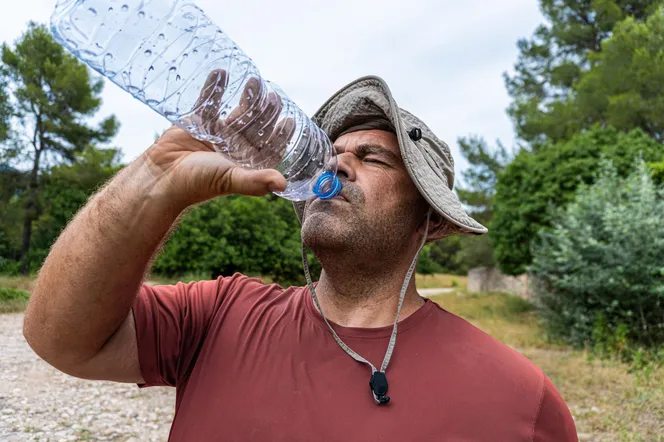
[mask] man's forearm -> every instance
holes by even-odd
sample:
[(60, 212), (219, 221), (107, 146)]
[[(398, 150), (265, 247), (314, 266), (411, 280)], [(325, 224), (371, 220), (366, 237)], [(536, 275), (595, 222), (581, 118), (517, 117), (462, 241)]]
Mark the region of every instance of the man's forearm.
[(167, 197), (158, 191), (159, 187), (144, 163), (144, 157), (140, 157), (124, 169), (87, 203), (69, 224), (54, 244), (40, 272), (25, 316), (24, 333), (32, 348), (48, 362), (61, 365), (76, 364), (94, 356), (127, 316), (153, 256), (181, 211)]

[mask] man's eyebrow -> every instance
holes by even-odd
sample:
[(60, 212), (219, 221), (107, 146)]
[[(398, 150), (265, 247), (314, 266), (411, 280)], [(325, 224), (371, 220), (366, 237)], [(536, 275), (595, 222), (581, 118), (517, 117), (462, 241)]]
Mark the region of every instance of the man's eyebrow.
[(392, 151), (378, 144), (367, 143), (363, 143), (356, 147), (356, 155), (363, 158), (371, 154), (382, 156), (396, 163), (400, 163), (402, 161), (399, 155)]

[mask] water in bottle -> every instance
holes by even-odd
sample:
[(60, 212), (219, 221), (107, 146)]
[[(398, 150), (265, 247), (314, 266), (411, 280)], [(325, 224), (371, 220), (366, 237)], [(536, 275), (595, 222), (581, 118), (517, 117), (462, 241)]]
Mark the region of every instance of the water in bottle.
[(214, 148), (240, 166), (253, 169), (275, 168), (286, 177), (287, 189), (277, 195), (297, 201), (313, 198), (330, 198), (340, 193), (341, 185), (336, 176), (336, 156), (331, 141), (277, 85), (264, 79), (250, 58), (192, 2), (187, 0), (59, 0), (51, 18), (51, 29), (57, 41), (91, 67), (199, 140), (210, 142)]

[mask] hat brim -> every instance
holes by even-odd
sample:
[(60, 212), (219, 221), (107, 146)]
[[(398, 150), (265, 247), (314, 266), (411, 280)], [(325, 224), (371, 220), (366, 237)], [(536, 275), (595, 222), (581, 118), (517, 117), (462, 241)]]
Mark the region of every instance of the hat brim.
[[(333, 140), (350, 128), (374, 117), (388, 120), (394, 128), (405, 167), (420, 193), (436, 212), (452, 223), (456, 230), (449, 234), (481, 235), (487, 232), (486, 228), (467, 214), (453, 189), (453, 172), (441, 167), (441, 161), (452, 158), (447, 144), (437, 138), (424, 124), (411, 114), (398, 107), (385, 81), (375, 76), (366, 76), (352, 82), (333, 95), (314, 115), (313, 119), (326, 133)], [(294, 207), (300, 223), (304, 220), (305, 201), (294, 202)], [(407, 132), (414, 127), (421, 128), (423, 136), (417, 141), (413, 141)], [(452, 163), (447, 165), (446, 169), (454, 168)]]

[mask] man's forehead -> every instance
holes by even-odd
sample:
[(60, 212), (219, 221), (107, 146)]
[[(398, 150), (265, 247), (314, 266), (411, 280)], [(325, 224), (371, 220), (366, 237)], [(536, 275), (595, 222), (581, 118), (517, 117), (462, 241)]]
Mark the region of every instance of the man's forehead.
[(372, 145), (379, 146), (400, 156), (398, 141), (396, 134), (386, 131), (373, 129), (371, 130), (363, 130), (347, 133), (341, 136), (334, 141), (334, 147), (338, 153), (342, 153), (348, 150), (353, 150), (362, 145)]

